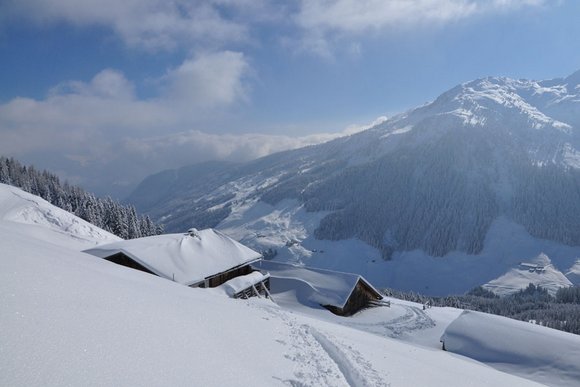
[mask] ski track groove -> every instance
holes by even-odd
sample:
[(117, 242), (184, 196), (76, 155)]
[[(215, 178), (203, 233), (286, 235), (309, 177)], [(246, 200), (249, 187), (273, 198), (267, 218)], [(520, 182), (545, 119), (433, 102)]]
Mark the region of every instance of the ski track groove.
[(431, 328), (437, 325), (435, 321), (430, 317), (424, 311), (417, 307), (405, 305), (395, 304), (405, 309), (405, 313), (403, 315), (390, 320), (378, 323), (358, 323), (348, 322), (343, 324), (357, 329), (361, 329), (366, 331), (388, 336), (396, 339), (406, 333)]
[[(350, 349), (351, 353), (356, 356), (356, 365), (351, 361), (344, 351), (339, 348), (336, 344), (325, 335), (313, 327), (308, 327), (309, 332), (320, 345), (327, 354), (336, 364), (346, 380), (351, 387), (378, 386), (388, 386), (366, 360), (365, 361), (357, 350)], [(361, 366), (367, 376), (371, 377), (373, 380), (369, 381), (361, 371)]]
[(294, 317), (280, 310), (273, 308), (263, 308), (270, 314), (281, 321), (289, 328), (291, 341), (282, 340), (278, 342), (289, 347), (285, 357), (295, 363), (294, 375), (296, 379), (292, 380), (282, 380), (285, 384), (298, 387), (315, 386), (341, 386), (360, 387), (375, 386), (384, 387), (389, 386), (367, 360), (357, 351), (350, 346), (338, 345), (335, 340), (324, 334), (312, 326), (298, 323)]

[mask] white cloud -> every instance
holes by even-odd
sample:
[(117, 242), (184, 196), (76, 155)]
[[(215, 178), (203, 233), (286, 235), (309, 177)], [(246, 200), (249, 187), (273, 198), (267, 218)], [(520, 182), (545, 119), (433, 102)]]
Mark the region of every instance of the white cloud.
[(443, 23), (466, 18), (478, 13), (518, 9), (524, 7), (544, 5), (545, 0), (386, 0), (303, 0), (301, 9), (296, 19), (297, 23), (305, 29), (315, 29), (323, 31), (338, 31), (356, 33), (362, 33), (371, 30), (379, 30), (389, 27), (397, 27), (427, 23)]
[(166, 95), (172, 102), (200, 108), (205, 108), (223, 105), (228, 105), (236, 101), (246, 99), (247, 95), (244, 80), (250, 68), (242, 53), (227, 51), (222, 52), (199, 55), (194, 59), (187, 60), (177, 68), (169, 71), (165, 77), (166, 85)]
[(166, 135), (138, 138), (126, 139), (123, 145), (126, 152), (135, 155), (145, 161), (168, 168), (172, 168), (197, 162), (217, 159), (222, 160), (245, 161), (268, 155), (276, 152), (318, 144), (357, 133), (375, 126), (385, 121), (386, 117), (382, 116), (367, 124), (355, 124), (347, 126), (343, 131), (332, 133), (319, 133), (294, 137), (286, 135), (263, 134), (255, 133), (233, 134), (214, 134), (196, 130), (192, 130)]
[[(297, 27), (301, 34), (299, 41), (302, 49), (331, 57), (334, 48), (333, 41), (348, 39), (368, 33), (379, 33), (393, 29), (430, 25), (439, 25), (486, 13), (511, 12), (527, 7), (537, 7), (549, 3), (545, 0), (300, 0), (296, 2), (280, 2), (271, 0), (92, 0), (8, 0), (0, 3), (0, 24), (20, 21), (47, 24), (67, 23), (79, 26), (101, 26), (109, 29), (128, 45), (153, 51), (163, 49), (221, 49), (232, 44), (252, 42), (251, 33), (254, 27), (265, 24), (271, 27), (285, 26), (274, 34), (283, 34), (282, 41), (297, 43), (289, 26)], [(554, 0), (550, 4), (559, 3)]]
[(342, 46), (344, 39), (351, 39), (370, 33), (381, 33), (396, 30), (433, 25), (442, 25), (478, 15), (491, 14), (501, 12), (511, 12), (526, 7), (537, 7), (545, 4), (545, 0), (302, 0), (300, 10), (294, 17), (295, 23), (304, 31), (298, 46), (302, 50), (309, 51), (327, 57), (332, 55), (334, 43), (340, 41)]
[(56, 166), (59, 170), (77, 170), (77, 176), (84, 176), (77, 166), (82, 166), (86, 177), (110, 179), (129, 179), (134, 183), (153, 171), (214, 159), (247, 160), (280, 151), (319, 143), (366, 129), (370, 125), (352, 125), (338, 133), (319, 133), (301, 137), (267, 134), (215, 134), (191, 128), (204, 128), (204, 122), (199, 120), (200, 115), (211, 121), (223, 114), (227, 107), (246, 98), (246, 85), (244, 80), (250, 69), (242, 54), (228, 51), (199, 55), (186, 61), (160, 78), (160, 89), (158, 97), (139, 100), (132, 83), (118, 70), (106, 69), (97, 74), (89, 82), (73, 81), (65, 82), (52, 88), (45, 99), (17, 98), (0, 105), (0, 154), (21, 157), (25, 160), (36, 155), (49, 155), (53, 160), (60, 158)]
[(201, 119), (209, 117), (246, 98), (245, 78), (250, 69), (242, 54), (228, 51), (203, 54), (184, 61), (182, 65), (168, 72), (159, 80), (160, 90), (157, 98), (139, 99), (134, 92), (134, 85), (119, 71), (106, 69), (97, 74), (89, 82), (73, 81), (65, 82), (51, 89), (46, 98), (39, 100), (28, 98), (16, 98), (0, 106), (0, 130), (3, 140), (0, 144), (0, 152), (16, 154), (57, 148), (63, 152), (83, 152), (97, 156), (106, 145), (120, 138), (135, 136), (140, 137), (162, 133), (181, 131), (199, 124)]
[(88, 26), (95, 25), (110, 28), (127, 44), (152, 50), (163, 49), (171, 49), (182, 46), (190, 46), (194, 44), (218, 44), (248, 40), (248, 28), (243, 22), (239, 22), (230, 17), (223, 17), (219, 8), (226, 8), (234, 11), (243, 4), (217, 0), (199, 1), (177, 0), (171, 1), (157, 0), (19, 0), (3, 2), (0, 6), (0, 20), (6, 23), (16, 19), (22, 19), (40, 24), (47, 24), (64, 22), (80, 26)]
[(390, 26), (414, 24), (421, 22), (443, 22), (468, 16), (474, 13), (478, 7), (472, 2), (461, 0), (393, 0), (389, 1), (379, 0), (304, 0), (301, 9), (296, 22), (305, 29), (313, 29), (323, 31), (334, 31), (356, 33), (360, 33), (371, 30), (378, 30)]

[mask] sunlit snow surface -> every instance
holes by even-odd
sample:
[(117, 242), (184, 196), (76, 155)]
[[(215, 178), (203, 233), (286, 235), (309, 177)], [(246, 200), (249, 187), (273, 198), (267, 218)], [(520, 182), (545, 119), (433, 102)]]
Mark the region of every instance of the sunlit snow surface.
[(70, 247), (87, 248), (104, 243), (119, 241), (121, 239), (61, 209), (51, 205), (41, 198), (11, 186), (0, 184), (0, 221), (9, 224), (16, 228), (25, 225), (34, 226), (25, 228), (27, 233), (32, 237), (44, 240), (54, 244), (61, 244)]
[(497, 368), (527, 376), (548, 385), (558, 385), (577, 386), (580, 382), (580, 368), (577, 363), (580, 358), (580, 336), (558, 331), (549, 331), (542, 327), (537, 325), (473, 311), (465, 311), (449, 325), (442, 338), (445, 344), (446, 350), (466, 356), (490, 364)]
[[(95, 241), (95, 230), (80, 228), (74, 236), (48, 225), (41, 226), (2, 216), (0, 223), (0, 386), (61, 386), (65, 385), (180, 386), (288, 386), (532, 386), (534, 381), (508, 374), (514, 370), (507, 367), (501, 372), (478, 362), (439, 350), (439, 339), (445, 327), (462, 312), (451, 308), (434, 308), (424, 311), (416, 304), (393, 300), (392, 308), (372, 308), (347, 319), (335, 316), (326, 311), (301, 305), (289, 290), (276, 292), (273, 296), (278, 305), (266, 299), (232, 300), (220, 289), (193, 289), (158, 277), (110, 263), (79, 251)], [(4, 214), (12, 207), (26, 208), (26, 199), (6, 203), (6, 187), (2, 186), (0, 197)], [(536, 364), (523, 362), (515, 371), (525, 375)], [(547, 339), (561, 333), (538, 327)], [(55, 210), (46, 203), (31, 204), (42, 211)], [(561, 378), (542, 380), (550, 385), (559, 385)], [(506, 345), (518, 345), (505, 334)], [(567, 372), (578, 372), (572, 364)]]

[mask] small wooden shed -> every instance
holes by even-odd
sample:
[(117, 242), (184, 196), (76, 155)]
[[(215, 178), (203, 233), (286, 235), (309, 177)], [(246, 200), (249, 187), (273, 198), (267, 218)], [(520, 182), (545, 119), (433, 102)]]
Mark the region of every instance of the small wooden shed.
[(261, 258), (261, 254), (245, 246), (216, 230), (212, 229), (200, 230), (192, 229), (184, 234), (167, 234), (115, 242), (83, 251), (114, 263), (152, 274), (192, 287), (217, 287), (234, 278), (248, 275), (254, 271), (250, 265)]

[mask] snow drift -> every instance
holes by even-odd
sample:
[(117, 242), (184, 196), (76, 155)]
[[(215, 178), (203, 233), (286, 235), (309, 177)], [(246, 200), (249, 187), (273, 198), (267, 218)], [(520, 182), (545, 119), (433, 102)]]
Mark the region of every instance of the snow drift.
[(521, 375), (554, 386), (577, 386), (580, 379), (580, 336), (554, 330), (537, 325), (473, 311), (465, 311), (448, 326), (441, 339), (446, 350), (486, 363), (503, 371)]

